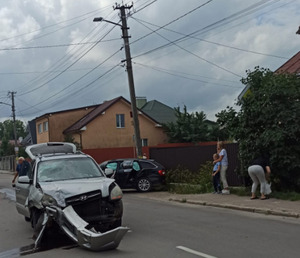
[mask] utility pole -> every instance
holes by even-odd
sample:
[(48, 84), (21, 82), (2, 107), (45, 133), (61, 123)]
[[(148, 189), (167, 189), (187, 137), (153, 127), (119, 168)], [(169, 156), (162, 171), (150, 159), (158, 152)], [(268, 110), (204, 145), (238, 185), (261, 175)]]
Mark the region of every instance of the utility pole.
[(133, 120), (134, 130), (135, 140), (137, 152), (137, 157), (142, 157), (142, 145), (140, 136), (140, 132), (138, 115), (136, 103), (136, 99), (134, 83), (132, 65), (130, 49), (128, 31), (126, 15), (126, 9), (131, 9), (132, 5), (128, 6), (129, 5), (123, 5), (121, 6), (116, 4), (116, 5), (115, 9), (119, 9), (122, 23), (121, 30), (122, 28), (122, 37), (124, 41), (124, 45), (126, 57), (126, 68), (128, 75), (129, 88), (130, 92), (131, 104), (131, 108)]
[(15, 149), (14, 147), (15, 151), (17, 157), (18, 156), (18, 152), (17, 139), (16, 126), (15, 111), (14, 94), (15, 96), (16, 92), (9, 92), (10, 95), (11, 93), (12, 104), (12, 108), (13, 124), (14, 135), (15, 145)]

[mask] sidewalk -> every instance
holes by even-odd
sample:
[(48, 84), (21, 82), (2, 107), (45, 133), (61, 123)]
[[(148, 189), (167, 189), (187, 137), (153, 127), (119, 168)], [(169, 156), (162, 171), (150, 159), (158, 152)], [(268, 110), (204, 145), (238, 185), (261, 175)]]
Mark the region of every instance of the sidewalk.
[(139, 197), (144, 197), (146, 198), (164, 201), (170, 201), (200, 205), (218, 207), (244, 211), (269, 215), (283, 216), (286, 217), (300, 218), (300, 201), (289, 201), (276, 199), (272, 198), (265, 200), (255, 199), (257, 200), (250, 200), (250, 197), (238, 196), (233, 194), (227, 195), (222, 195), (209, 193), (203, 194), (190, 194), (186, 195), (180, 194), (173, 194), (166, 192), (151, 192), (147, 193), (137, 193)]
[[(182, 194), (174, 194), (167, 192), (157, 191), (153, 191), (155, 192), (141, 193), (135, 192), (134, 194), (142, 198), (146, 198), (163, 201), (169, 201), (199, 205), (218, 207), (244, 211), (269, 215), (273, 215), (287, 217), (300, 218), (300, 201), (290, 201), (282, 200), (271, 198), (267, 200), (262, 200), (258, 199), (254, 200), (250, 200), (250, 197), (238, 196), (233, 194), (227, 195), (222, 195), (209, 193), (203, 194), (190, 194), (186, 195)], [(14, 172), (0, 170), (0, 174), (10, 174), (3, 177), (10, 179), (10, 175), (13, 176)], [(126, 196), (126, 191), (124, 191), (124, 192)]]

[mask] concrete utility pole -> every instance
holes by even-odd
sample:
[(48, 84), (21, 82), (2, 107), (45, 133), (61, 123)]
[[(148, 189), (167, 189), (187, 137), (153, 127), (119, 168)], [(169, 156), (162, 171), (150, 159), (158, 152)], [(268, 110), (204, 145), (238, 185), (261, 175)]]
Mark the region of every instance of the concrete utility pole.
[(17, 157), (18, 155), (18, 150), (17, 139), (16, 126), (15, 111), (14, 96), (15, 93), (16, 95), (16, 92), (9, 92), (10, 95), (11, 93), (12, 103), (12, 108), (13, 124), (14, 135), (15, 145), (15, 149), (14, 147), (15, 151)]
[(134, 131), (134, 135), (136, 146), (137, 155), (138, 157), (142, 157), (142, 144), (140, 136), (139, 122), (137, 109), (135, 92), (133, 76), (132, 66), (130, 50), (129, 41), (128, 30), (126, 16), (126, 9), (131, 9), (132, 5), (129, 6), (125, 4), (126, 5), (119, 5), (117, 3), (114, 9), (119, 9), (122, 23), (122, 25), (119, 24), (114, 22), (103, 19), (102, 17), (94, 18), (93, 22), (99, 22), (104, 21), (121, 27), (122, 31), (122, 37), (124, 40), (124, 45), (126, 57), (126, 68), (128, 75), (129, 88), (130, 92), (131, 104), (131, 108), (133, 120)]
[(142, 144), (140, 136), (140, 132), (138, 115), (136, 103), (136, 99), (134, 83), (132, 65), (130, 49), (128, 32), (127, 21), (126, 13), (126, 9), (129, 9), (133, 6), (123, 5), (121, 6), (116, 4), (116, 5), (115, 9), (119, 9), (121, 17), (122, 25), (121, 30), (122, 28), (122, 36), (124, 40), (124, 44), (126, 57), (126, 68), (128, 75), (129, 88), (130, 92), (131, 104), (132, 114), (134, 127), (135, 139), (137, 154), (138, 157), (142, 157)]

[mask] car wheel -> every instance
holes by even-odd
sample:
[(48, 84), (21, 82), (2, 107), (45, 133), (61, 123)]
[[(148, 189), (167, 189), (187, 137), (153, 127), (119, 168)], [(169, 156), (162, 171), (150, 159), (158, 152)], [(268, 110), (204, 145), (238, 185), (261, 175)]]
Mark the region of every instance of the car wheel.
[(136, 187), (138, 191), (143, 192), (147, 192), (151, 190), (152, 188), (152, 183), (148, 180), (150, 179), (145, 178), (141, 178), (137, 180), (137, 183)]
[(30, 222), (31, 220), (31, 218), (24, 216), (26, 217), (24, 217), (26, 222)]

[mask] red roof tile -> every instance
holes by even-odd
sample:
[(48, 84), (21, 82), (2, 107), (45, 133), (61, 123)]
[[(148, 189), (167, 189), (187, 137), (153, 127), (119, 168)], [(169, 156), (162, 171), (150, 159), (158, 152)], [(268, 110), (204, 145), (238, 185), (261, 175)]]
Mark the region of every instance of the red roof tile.
[(300, 74), (300, 51), (296, 54), (290, 59), (275, 71), (275, 72), (280, 73), (293, 73)]
[(117, 98), (107, 101), (106, 101), (102, 104), (101, 104), (89, 113), (76, 122), (68, 128), (62, 132), (65, 134), (76, 131), (78, 131), (85, 126), (90, 122), (100, 115), (107, 109), (115, 103), (121, 99), (125, 100), (127, 103), (127, 100), (122, 97), (117, 97)]

